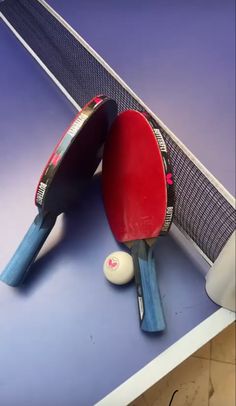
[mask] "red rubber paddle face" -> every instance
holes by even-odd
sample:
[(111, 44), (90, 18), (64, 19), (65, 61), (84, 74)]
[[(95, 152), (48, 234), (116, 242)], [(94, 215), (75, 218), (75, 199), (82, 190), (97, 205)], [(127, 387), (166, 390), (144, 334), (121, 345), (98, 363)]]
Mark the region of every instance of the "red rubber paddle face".
[(151, 126), (142, 113), (133, 110), (129, 110), (120, 114), (114, 121), (104, 149), (102, 181), (103, 185), (103, 190), (104, 204), (111, 229), (116, 239), (121, 242), (125, 242), (156, 237), (159, 235), (165, 220), (167, 204), (167, 194), (165, 170), (161, 153), (155, 135)]

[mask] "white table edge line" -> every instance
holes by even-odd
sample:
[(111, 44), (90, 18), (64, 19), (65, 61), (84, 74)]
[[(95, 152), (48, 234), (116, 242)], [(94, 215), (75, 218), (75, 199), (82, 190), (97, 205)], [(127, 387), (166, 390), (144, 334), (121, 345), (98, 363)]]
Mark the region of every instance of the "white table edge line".
[(195, 352), (233, 322), (235, 319), (235, 313), (223, 308), (220, 308), (210, 316), (186, 334), (149, 363), (106, 396), (97, 403), (96, 406), (107, 406), (114, 405), (124, 406), (131, 402), (142, 394)]
[(43, 69), (46, 73), (53, 81), (56, 85), (61, 91), (64, 95), (79, 112), (82, 109), (79, 105), (72, 97), (63, 86), (59, 81), (47, 67), (33, 50), (21, 36), (11, 24), (4, 15), (0, 12), (0, 17), (7, 26), (20, 42), (24, 47), (31, 55)]

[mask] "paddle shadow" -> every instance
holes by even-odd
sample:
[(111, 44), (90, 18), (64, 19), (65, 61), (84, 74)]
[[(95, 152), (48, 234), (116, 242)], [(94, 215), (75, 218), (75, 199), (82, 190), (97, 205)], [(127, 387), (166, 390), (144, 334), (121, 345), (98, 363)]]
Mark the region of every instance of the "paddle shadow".
[(20, 294), (29, 295), (49, 278), (52, 274), (56, 273), (58, 268), (56, 264), (66, 256), (71, 255), (76, 248), (78, 254), (86, 249), (91, 234), (95, 232), (94, 228), (99, 229), (99, 223), (104, 221), (105, 214), (103, 209), (103, 205), (101, 193), (101, 180), (99, 175), (96, 175), (91, 181), (82, 198), (72, 209), (67, 211), (63, 216), (61, 237), (57, 244), (50, 249), (46, 254), (38, 258), (32, 265), (24, 281), (20, 286), (16, 288)]

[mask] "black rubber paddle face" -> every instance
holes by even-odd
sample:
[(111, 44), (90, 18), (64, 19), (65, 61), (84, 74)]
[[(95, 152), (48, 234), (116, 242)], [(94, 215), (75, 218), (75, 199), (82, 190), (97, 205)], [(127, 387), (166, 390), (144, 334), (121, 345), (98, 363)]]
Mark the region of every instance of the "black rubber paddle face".
[(77, 116), (68, 129), (55, 149), (41, 177), (37, 190), (35, 200), (37, 206), (41, 209), (58, 214), (67, 210), (72, 207), (79, 199), (88, 181), (93, 175), (97, 168), (102, 158), (102, 149), (112, 123), (117, 114), (117, 107), (116, 102), (104, 96), (97, 96), (85, 106)]

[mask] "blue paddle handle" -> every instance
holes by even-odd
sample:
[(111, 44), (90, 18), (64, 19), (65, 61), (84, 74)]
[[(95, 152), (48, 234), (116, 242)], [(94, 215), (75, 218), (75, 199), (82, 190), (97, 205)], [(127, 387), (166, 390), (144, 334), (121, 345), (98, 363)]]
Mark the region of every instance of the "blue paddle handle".
[(141, 240), (135, 242), (131, 250), (134, 263), (136, 284), (140, 318), (141, 330), (148, 332), (159, 332), (164, 330), (166, 326), (164, 316), (160, 293), (158, 283), (153, 252), (151, 248), (150, 249), (145, 241)]
[(54, 225), (56, 220), (56, 216), (51, 214), (46, 214), (39, 213), (30, 227), (16, 251), (11, 259), (0, 276), (0, 280), (7, 284), (11, 286), (19, 286), (24, 279), (31, 265), (34, 261)]
[(140, 270), (142, 283), (142, 287), (144, 294), (144, 303), (145, 313), (143, 321), (141, 325), (142, 330), (152, 332), (159, 332), (165, 330), (166, 326), (162, 303), (158, 281), (154, 257), (152, 248), (149, 248), (148, 257), (148, 262), (144, 262), (141, 257), (139, 258)]

